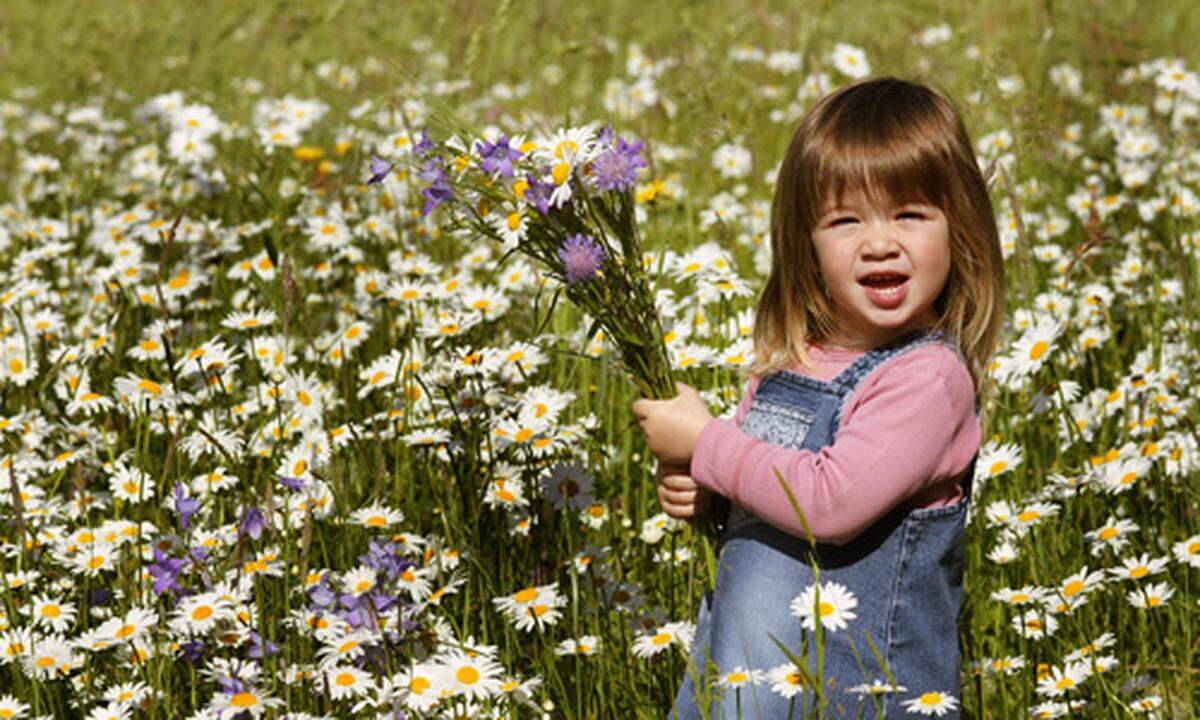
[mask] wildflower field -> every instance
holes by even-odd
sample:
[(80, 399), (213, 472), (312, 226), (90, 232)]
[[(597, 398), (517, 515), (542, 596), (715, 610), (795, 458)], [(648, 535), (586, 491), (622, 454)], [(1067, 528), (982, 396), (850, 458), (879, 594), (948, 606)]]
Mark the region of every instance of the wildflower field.
[[(1196, 370), (1200, 357), (1200, 11), (1191, 2), (895, 3), (699, 3), (318, 3), (8, 0), (0, 15), (0, 718), (664, 718), (683, 676), (700, 597), (714, 579), (714, 538), (659, 511), (654, 468), (629, 405), (640, 396), (606, 332), (562, 295), (564, 283), (507, 248), (546, 210), (532, 195), (563, 204), (593, 170), (605, 138), (621, 137), (637, 226), (674, 377), (699, 389), (715, 414), (731, 415), (745, 385), (756, 296), (771, 261), (768, 234), (775, 173), (798, 119), (825, 92), (859, 77), (890, 74), (930, 82), (956, 100), (989, 178), (1008, 269), (1008, 324), (984, 389), (985, 430), (966, 535), (961, 693), (862, 677), (860, 708), (819, 708), (820, 693), (794, 667), (713, 669), (710, 692), (793, 696), (796, 717), (874, 717), (875, 699), (891, 692), (908, 714), (995, 718), (1197, 717), (1196, 618), (1200, 579)], [(447, 182), (470, 170), (491, 173), (500, 200), (475, 207), (491, 236), (446, 223)], [(529, 181), (503, 174), (508, 150), (546, 169)], [(415, 162), (434, 140), (459, 152), (436, 169)], [(821, 615), (824, 632), (856, 633), (853, 617)], [(563, 251), (590, 258), (583, 240)]]

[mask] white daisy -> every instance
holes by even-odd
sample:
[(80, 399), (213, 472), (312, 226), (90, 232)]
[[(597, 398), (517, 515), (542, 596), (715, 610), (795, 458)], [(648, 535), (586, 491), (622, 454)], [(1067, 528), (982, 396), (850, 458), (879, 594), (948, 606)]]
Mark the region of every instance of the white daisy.
[(831, 53), (829, 59), (832, 65), (842, 74), (853, 79), (859, 79), (864, 78), (871, 74), (871, 68), (865, 52), (861, 48), (845, 43), (837, 43)]
[(566, 599), (558, 594), (557, 588), (558, 582), (538, 587), (527, 587), (509, 595), (493, 598), (493, 602), (497, 607), (517, 629), (527, 631), (535, 628), (540, 630), (557, 622), (561, 615), (560, 608), (566, 605)]
[(330, 697), (335, 700), (361, 697), (374, 690), (375, 684), (371, 674), (353, 666), (345, 665), (331, 667), (324, 671), (325, 684), (328, 689)]
[(647, 658), (655, 656), (673, 645), (678, 645), (685, 648), (689, 647), (694, 633), (694, 627), (688, 621), (673, 623), (667, 623), (650, 630), (643, 631), (634, 641), (633, 652), (636, 657)]
[(802, 618), (802, 626), (809, 630), (815, 630), (815, 617), (819, 616), (822, 624), (826, 629), (834, 631), (847, 628), (847, 621), (856, 618), (856, 613), (851, 611), (858, 605), (857, 598), (844, 586), (835, 582), (828, 582), (810, 586), (791, 601), (791, 615)]
[(402, 523), (404, 519), (403, 513), (382, 503), (376, 503), (356, 510), (350, 517), (351, 522), (370, 528), (384, 528)]
[(453, 648), (441, 659), (450, 677), (452, 692), (477, 700), (485, 700), (496, 695), (500, 687), (503, 668), (494, 658), (480, 653), (467, 653)]
[(907, 687), (900, 685), (894, 685), (883, 681), (878, 678), (874, 678), (870, 684), (864, 683), (847, 688), (847, 692), (855, 694), (876, 696), (889, 693), (907, 692)]
[(31, 707), (27, 704), (10, 695), (6, 695), (0, 697), (0, 718), (7, 718), (13, 720), (18, 720), (26, 716)]
[(73, 603), (65, 602), (58, 599), (37, 594), (32, 600), (32, 607), (31, 616), (35, 624), (50, 628), (57, 632), (66, 632), (73, 625), (75, 618), (75, 607)]
[(805, 683), (803, 674), (796, 665), (790, 662), (786, 662), (767, 671), (766, 676), (766, 681), (771, 683), (771, 690), (785, 698), (790, 699), (803, 690)]
[(747, 669), (742, 666), (737, 666), (728, 672), (721, 675), (718, 679), (718, 685), (722, 687), (733, 689), (740, 689), (749, 685), (756, 685), (761, 683), (765, 679), (765, 675), (764, 671), (757, 669)]
[(1165, 556), (1160, 558), (1151, 558), (1148, 553), (1144, 553), (1139, 556), (1123, 559), (1119, 567), (1108, 568), (1108, 572), (1115, 578), (1119, 579), (1138, 580), (1163, 572), (1169, 562), (1169, 558)]
[[(975, 480), (985, 482), (990, 479), (1014, 469), (1021, 464), (1023, 457), (1021, 448), (1013, 443), (1000, 444), (995, 441), (990, 441), (981, 448), (976, 464)], [(989, 508), (993, 506), (999, 507), (995, 502)]]
[(940, 716), (958, 709), (958, 699), (948, 693), (937, 691), (928, 691), (916, 698), (901, 701), (901, 705), (905, 707), (908, 713)]
[(1200, 567), (1200, 535), (1194, 535), (1186, 539), (1173, 544), (1172, 551), (1178, 562), (1194, 567)]
[(1012, 625), (1016, 631), (1024, 637), (1032, 639), (1047, 637), (1053, 635), (1058, 626), (1058, 621), (1054, 616), (1039, 608), (1034, 608), (1012, 618)]
[(600, 641), (598, 637), (590, 635), (585, 635), (577, 639), (569, 638), (559, 643), (555, 650), (555, 655), (579, 655), (590, 656), (594, 655), (600, 646)]
[(427, 711), (439, 703), (443, 696), (450, 694), (453, 681), (448, 670), (443, 664), (433, 662), (415, 663), (412, 667), (402, 670), (395, 676), (394, 681), (401, 690), (401, 702), (408, 708), (421, 712)]
[[(1118, 552), (1128, 544), (1130, 534), (1140, 529), (1138, 525), (1130, 520), (1110, 515), (1099, 528), (1085, 533), (1084, 537), (1090, 544), (1090, 552), (1094, 555), (1100, 555), (1104, 550), (1109, 549)], [(1200, 552), (1200, 542), (1197, 542), (1197, 551)]]
[(1011, 357), (1014, 363), (1013, 372), (1019, 375), (1031, 375), (1037, 372), (1052, 354), (1055, 342), (1063, 327), (1055, 319), (1043, 317), (1038, 319), (1013, 346)]
[(1150, 609), (1165, 606), (1176, 590), (1166, 582), (1148, 584), (1127, 593), (1127, 598), (1132, 606), (1143, 609)]

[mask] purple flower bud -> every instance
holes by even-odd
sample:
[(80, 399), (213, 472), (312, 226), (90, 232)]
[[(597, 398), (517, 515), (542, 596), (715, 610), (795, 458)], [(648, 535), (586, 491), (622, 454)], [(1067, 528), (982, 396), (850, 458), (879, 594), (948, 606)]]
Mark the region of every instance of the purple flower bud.
[(154, 548), (154, 563), (149, 567), (149, 571), (154, 580), (154, 592), (160, 595), (165, 593), (169, 590), (178, 594), (182, 590), (177, 580), (182, 571), (185, 561), (181, 558), (173, 558), (166, 555), (159, 547)]
[(412, 150), (413, 154), (419, 157), (422, 157), (433, 148), (433, 143), (429, 138), (426, 130), (423, 129), (421, 139), (413, 146)]
[(221, 692), (231, 695), (245, 691), (247, 687), (245, 682), (239, 678), (226, 676), (218, 676), (217, 681)]
[(597, 135), (596, 140), (598, 145), (603, 146), (607, 146), (611, 144), (615, 134), (611, 122), (605, 125)]
[(449, 177), (441, 158), (435, 157), (428, 160), (419, 176), (421, 180), (430, 184), (421, 192), (427, 201), (422, 210), (422, 218), (439, 205), (455, 198), (454, 194), (449, 182)]
[(368, 185), (381, 183), (393, 168), (392, 164), (385, 161), (372, 154), (369, 165), (371, 176), (367, 181)]
[(252, 506), (245, 506), (242, 518), (239, 524), (238, 531), (240, 535), (248, 535), (254, 540), (258, 540), (261, 536), (265, 526), (265, 522), (262, 514), (258, 509)]
[(180, 526), (186, 531), (189, 527), (191, 518), (200, 510), (201, 504), (199, 500), (187, 496), (182, 482), (177, 482), (174, 489), (174, 501), (175, 511), (179, 517)]
[(528, 185), (523, 195), (524, 201), (536, 208), (539, 213), (544, 216), (548, 213), (550, 206), (550, 200), (555, 189), (554, 184), (542, 182), (532, 175), (527, 174), (525, 179)]
[(279, 482), (290, 490), (297, 492), (302, 491), (305, 486), (305, 481), (299, 478), (284, 476), (279, 476)]
[(203, 657), (205, 646), (203, 642), (198, 640), (191, 640), (181, 644), (179, 648), (180, 654), (180, 658), (186, 662), (193, 663), (199, 662)]
[(261, 637), (256, 631), (250, 631), (250, 640), (251, 646), (247, 652), (248, 657), (256, 659), (262, 659), (267, 656), (275, 654), (279, 652), (278, 646), (274, 643)]

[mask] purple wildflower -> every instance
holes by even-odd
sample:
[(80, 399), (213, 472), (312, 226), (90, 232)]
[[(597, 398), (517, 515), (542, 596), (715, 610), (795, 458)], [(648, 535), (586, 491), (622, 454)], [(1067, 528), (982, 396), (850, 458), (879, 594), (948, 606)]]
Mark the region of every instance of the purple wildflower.
[(422, 157), (433, 148), (434, 144), (429, 138), (426, 130), (422, 129), (422, 138), (412, 147), (412, 153), (418, 157)]
[(377, 588), (367, 594), (377, 614), (384, 613), (399, 602), (399, 598), (395, 595), (386, 592)]
[(643, 144), (640, 140), (632, 145), (622, 138), (616, 138), (616, 145), (599, 154), (592, 163), (591, 169), (593, 182), (599, 189), (624, 191), (636, 183), (638, 169), (647, 166), (639, 151)]
[(203, 642), (198, 640), (191, 640), (182, 643), (179, 647), (180, 654), (180, 658), (186, 662), (193, 663), (199, 662), (203, 657), (205, 646)]
[(430, 159), (425, 165), (419, 176), (421, 180), (430, 184), (421, 193), (427, 200), (421, 212), (422, 218), (435, 208), (446, 201), (453, 200), (455, 196), (449, 183), (449, 177), (441, 158), (436, 157)]
[(189, 549), (187, 553), (186, 559), (191, 561), (192, 567), (203, 566), (207, 560), (209, 549), (202, 546), (198, 546)]
[(381, 183), (393, 168), (393, 165), (381, 159), (372, 153), (369, 165), (371, 176), (367, 181), (368, 185)]
[(249, 641), (251, 645), (247, 652), (248, 657), (256, 659), (262, 659), (267, 656), (275, 654), (279, 652), (279, 647), (274, 643), (261, 637), (256, 631), (250, 631), (250, 636)]
[(308, 594), (311, 602), (319, 608), (324, 609), (330, 608), (337, 601), (337, 596), (334, 590), (330, 588), (327, 577), (323, 576), (318, 584), (308, 590)]
[(299, 478), (284, 476), (280, 476), (279, 479), (280, 483), (294, 492), (298, 492), (303, 490), (305, 486), (305, 482), (303, 479)]
[(550, 200), (555, 188), (554, 184), (542, 182), (533, 175), (526, 174), (526, 181), (528, 186), (523, 195), (524, 200), (535, 207), (542, 216), (546, 215), (550, 207)]
[(342, 594), (339, 599), (345, 610), (339, 612), (340, 616), (354, 629), (365, 626), (373, 629), (375, 625), (371, 616), (369, 606), (370, 600), (367, 595), (356, 596), (352, 594)]
[(159, 548), (155, 546), (154, 553), (154, 563), (149, 567), (149, 571), (154, 580), (154, 593), (161, 595), (169, 590), (179, 593), (183, 590), (178, 583), (178, 577), (182, 572), (185, 561), (181, 558), (173, 558), (167, 555)]
[(610, 145), (615, 135), (613, 128), (611, 123), (607, 123), (597, 135), (596, 140), (597, 144), (601, 146), (606, 146)]
[(398, 577), (406, 569), (415, 565), (412, 561), (403, 558), (398, 554), (399, 545), (393, 542), (371, 539), (369, 543), (369, 549), (367, 553), (358, 557), (359, 561), (390, 579)]
[(512, 177), (514, 173), (512, 161), (521, 157), (523, 153), (518, 150), (508, 146), (509, 138), (505, 135), (501, 135), (494, 144), (486, 141), (478, 141), (476, 148), (482, 158), (481, 167), (486, 173), (497, 173), (504, 177)]
[(256, 508), (252, 506), (245, 506), (238, 528), (239, 535), (248, 535), (254, 540), (258, 540), (261, 536), (266, 524), (262, 513)]
[(604, 263), (605, 255), (600, 245), (587, 235), (577, 234), (567, 237), (558, 251), (558, 255), (564, 266), (569, 285), (594, 275)]
[(248, 685), (242, 679), (232, 676), (220, 675), (216, 677), (220, 691), (226, 694), (231, 695), (248, 690)]
[(175, 511), (179, 516), (180, 525), (186, 531), (189, 527), (192, 516), (199, 512), (201, 504), (199, 500), (187, 496), (184, 491), (184, 486), (182, 482), (177, 482), (174, 489), (174, 497)]

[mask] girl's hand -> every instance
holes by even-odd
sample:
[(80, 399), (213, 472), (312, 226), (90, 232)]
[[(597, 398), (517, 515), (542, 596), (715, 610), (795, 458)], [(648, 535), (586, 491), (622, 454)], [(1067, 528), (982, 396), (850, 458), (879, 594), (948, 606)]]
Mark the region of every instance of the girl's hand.
[(678, 395), (670, 400), (654, 400), (642, 398), (633, 402), (633, 410), (638, 419), (646, 436), (648, 448), (657, 456), (660, 463), (672, 466), (690, 466), (696, 440), (703, 428), (713, 417), (695, 389), (683, 383), (677, 383)]
[(687, 468), (683, 466), (671, 467), (659, 464), (657, 489), (659, 502), (665, 513), (672, 517), (687, 520), (692, 520), (701, 515), (708, 506), (711, 496), (711, 491), (698, 485), (687, 473)]

